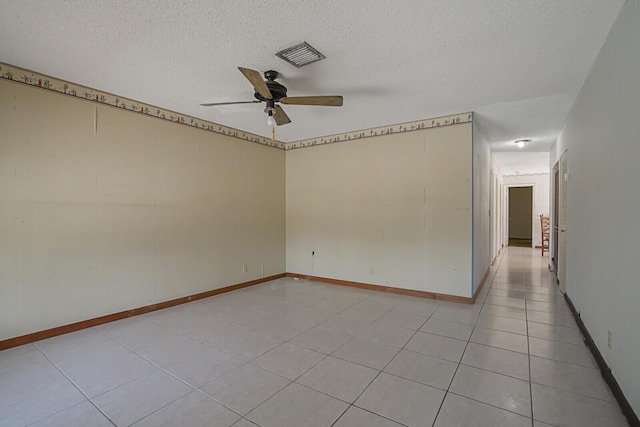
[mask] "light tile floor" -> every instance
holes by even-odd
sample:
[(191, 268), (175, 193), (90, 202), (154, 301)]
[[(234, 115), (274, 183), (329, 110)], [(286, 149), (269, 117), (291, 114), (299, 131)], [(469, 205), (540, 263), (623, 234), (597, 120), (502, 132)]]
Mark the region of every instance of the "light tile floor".
[(369, 426), (376, 427), (409, 426), (621, 426), (628, 425), (586, 346), (566, 304), (538, 250), (510, 247), (494, 268), (475, 305), (466, 305), (290, 279), (282, 279), (188, 304), (92, 328), (0, 352), (0, 426), (199, 426), (236, 427)]

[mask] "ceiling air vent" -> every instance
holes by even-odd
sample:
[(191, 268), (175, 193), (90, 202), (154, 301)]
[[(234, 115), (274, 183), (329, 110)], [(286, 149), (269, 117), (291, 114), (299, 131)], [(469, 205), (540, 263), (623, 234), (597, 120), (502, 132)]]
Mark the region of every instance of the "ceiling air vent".
[(301, 67), (325, 58), (325, 56), (306, 42), (297, 45), (280, 51), (275, 55), (297, 67)]

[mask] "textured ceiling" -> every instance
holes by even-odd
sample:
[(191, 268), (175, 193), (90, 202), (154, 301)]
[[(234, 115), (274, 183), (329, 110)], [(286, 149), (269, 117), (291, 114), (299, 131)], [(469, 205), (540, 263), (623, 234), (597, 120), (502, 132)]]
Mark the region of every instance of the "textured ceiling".
[(493, 154), (499, 166), (501, 174), (505, 176), (512, 175), (524, 175), (549, 173), (550, 169), (550, 153), (548, 152), (496, 152)]
[[(261, 104), (204, 108), (199, 103), (252, 99), (253, 90), (236, 66), (279, 71), (290, 96), (315, 95), (344, 95), (344, 108), (287, 105), (285, 109), (293, 123), (278, 128), (276, 138), (286, 142), (476, 110), (479, 123), (494, 151), (514, 150), (511, 141), (523, 137), (534, 139), (523, 151), (548, 151), (563, 124), (567, 114), (625, 0), (484, 0), (322, 1), (272, 0), (268, 2), (227, 0), (161, 1), (136, 1), (0, 0), (0, 61), (260, 135), (271, 136)], [(328, 58), (299, 69), (274, 56), (277, 51), (306, 40)]]

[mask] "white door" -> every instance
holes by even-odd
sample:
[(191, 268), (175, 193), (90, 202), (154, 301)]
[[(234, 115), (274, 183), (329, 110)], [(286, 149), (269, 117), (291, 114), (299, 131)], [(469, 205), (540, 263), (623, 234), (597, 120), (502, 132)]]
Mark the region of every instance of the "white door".
[(567, 200), (567, 190), (569, 177), (567, 159), (567, 152), (565, 151), (560, 158), (559, 173), (560, 184), (559, 187), (559, 217), (558, 224), (559, 228), (558, 239), (558, 278), (560, 290), (566, 293), (566, 263), (567, 241), (567, 209), (568, 205)]

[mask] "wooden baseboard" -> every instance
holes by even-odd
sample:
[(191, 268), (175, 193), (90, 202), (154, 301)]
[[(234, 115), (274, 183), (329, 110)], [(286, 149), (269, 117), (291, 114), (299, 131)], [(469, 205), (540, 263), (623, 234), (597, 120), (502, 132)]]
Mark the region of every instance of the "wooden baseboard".
[(498, 251), (491, 264), (491, 265), (495, 265), (495, 263), (500, 256), (501, 254), (501, 250), (502, 252), (503, 247), (500, 247), (498, 250)]
[(490, 268), (488, 268), (483, 277), (478, 287), (474, 292), (472, 299), (473, 302), (471, 303), (475, 303), (475, 302), (479, 293), (483, 287), (490, 273)]
[(303, 279), (331, 284), (339, 285), (371, 290), (428, 298), (433, 299), (460, 303), (473, 304), (474, 302), (474, 298), (465, 297), (424, 291), (405, 289), (393, 287), (357, 282), (314, 276), (305, 275), (297, 273), (286, 273), (287, 277), (295, 277)]
[(0, 351), (6, 349), (18, 346), (91, 327), (118, 320), (151, 312), (224, 293), (251, 286), (280, 278), (285, 277), (284, 273), (275, 275), (233, 285), (196, 294), (133, 309), (107, 315), (78, 322), (28, 334), (0, 341)]
[(581, 318), (568, 294), (566, 292), (564, 296), (584, 337), (584, 341), (594, 357), (603, 376), (610, 388), (628, 422), (631, 427), (640, 427), (640, 420), (629, 403), (618, 383), (600, 352)]
[(0, 341), (0, 351), (41, 340), (119, 320), (171, 307), (228, 292), (285, 277), (296, 277), (325, 283), (400, 294), (427, 298), (458, 303), (473, 304), (488, 277), (489, 271), (488, 269), (472, 298), (438, 293), (406, 289), (335, 279), (291, 273), (284, 273), (254, 280), (179, 298), (98, 317), (77, 322)]

